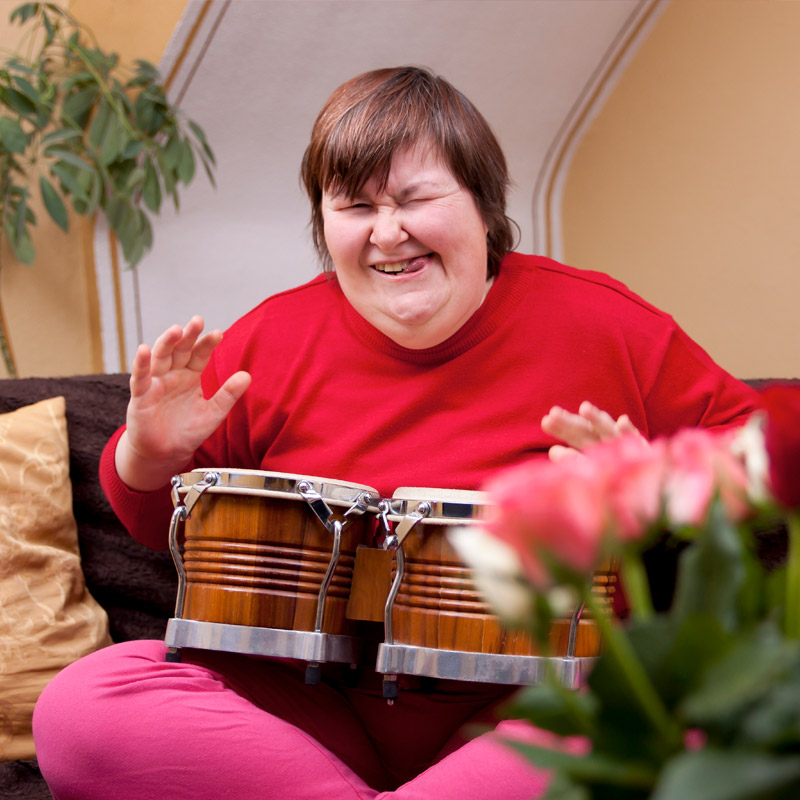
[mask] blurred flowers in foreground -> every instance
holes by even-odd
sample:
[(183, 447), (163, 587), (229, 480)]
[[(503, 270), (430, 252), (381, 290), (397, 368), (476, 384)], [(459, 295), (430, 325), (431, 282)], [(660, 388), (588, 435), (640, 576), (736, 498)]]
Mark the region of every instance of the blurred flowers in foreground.
[[(500, 474), (487, 488), (494, 509), (469, 547), (452, 538), (500, 617), (532, 631), (546, 652), (549, 622), (566, 596), (585, 603), (603, 634), (603, 650), (581, 692), (570, 692), (553, 681), (519, 691), (508, 713), (562, 736), (583, 736), (592, 747), (582, 756), (515, 743), (535, 764), (555, 769), (548, 798), (563, 800), (761, 800), (800, 797), (800, 389), (775, 384), (762, 394), (763, 406), (742, 429), (721, 434), (692, 428), (648, 444), (637, 437), (624, 437), (592, 447), (582, 456), (556, 461), (534, 460)], [(643, 554), (656, 544), (680, 550), (673, 600), (667, 611), (654, 610)], [(631, 617), (621, 621), (605, 612), (591, 590), (592, 573), (610, 558), (618, 567)], [(789, 554), (782, 565), (771, 570), (758, 558), (759, 533), (786, 527)], [(502, 570), (486, 563), (487, 537), (502, 544)]]

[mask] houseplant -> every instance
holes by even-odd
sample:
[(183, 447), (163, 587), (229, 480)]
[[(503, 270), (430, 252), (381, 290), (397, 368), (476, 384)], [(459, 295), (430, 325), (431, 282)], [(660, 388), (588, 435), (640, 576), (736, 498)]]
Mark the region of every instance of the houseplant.
[[(487, 549), (502, 541), (516, 557), (517, 584), (528, 591), (528, 602), (509, 602), (510, 593), (495, 594), (497, 611), (509, 619), (525, 619), (545, 647), (552, 596), (562, 597), (566, 587), (592, 610), (603, 635), (604, 647), (582, 691), (570, 692), (553, 680), (521, 691), (507, 712), (563, 737), (573, 746), (547, 748), (515, 744), (534, 763), (554, 770), (548, 796), (552, 800), (787, 800), (800, 794), (800, 416), (800, 389), (776, 386), (762, 393), (763, 410), (733, 434), (690, 429), (648, 444), (635, 437), (622, 437), (560, 462), (534, 461), (502, 474), (488, 488), (496, 509), (484, 528)], [(668, 608), (655, 611), (642, 558), (657, 538), (680, 552), (674, 596)], [(618, 564), (631, 613), (622, 621), (603, 611), (589, 588), (592, 569), (609, 556)], [(759, 535), (782, 519), (788, 531), (788, 555), (782, 567), (769, 569), (757, 555)], [(483, 561), (473, 550), (471, 564), (488, 592), (493, 592), (487, 576), (480, 577)]]
[[(18, 47), (0, 66), (0, 242), (6, 237), (17, 260), (31, 265), (35, 258), (33, 231), (38, 221), (30, 203), (35, 193), (40, 194), (45, 209), (56, 224), (66, 231), (69, 223), (68, 206), (81, 216), (105, 215), (129, 267), (135, 266), (152, 245), (153, 234), (149, 216), (158, 213), (166, 196), (178, 207), (180, 188), (192, 182), (199, 160), (213, 184), (214, 154), (201, 127), (169, 102), (157, 69), (142, 59), (129, 66), (121, 63), (117, 55), (103, 51), (89, 33), (67, 10), (54, 3), (24, 3), (11, 12), (10, 21), (22, 25), (25, 31)], [(0, 349), (10, 376), (16, 374), (0, 307)]]

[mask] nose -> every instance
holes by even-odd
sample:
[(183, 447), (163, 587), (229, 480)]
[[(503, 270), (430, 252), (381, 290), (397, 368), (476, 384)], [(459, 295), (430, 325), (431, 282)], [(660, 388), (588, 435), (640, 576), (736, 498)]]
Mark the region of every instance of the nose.
[(396, 246), (409, 238), (408, 234), (405, 230), (401, 211), (396, 208), (379, 207), (374, 215), (370, 242), (384, 252), (391, 252)]

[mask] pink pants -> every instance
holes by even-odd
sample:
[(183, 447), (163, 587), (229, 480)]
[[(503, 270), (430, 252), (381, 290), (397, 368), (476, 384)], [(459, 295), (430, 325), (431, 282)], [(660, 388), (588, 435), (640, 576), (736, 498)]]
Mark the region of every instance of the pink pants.
[(435, 692), (405, 691), (391, 708), (380, 696), (379, 680), (352, 689), (305, 685), (302, 673), (291, 663), (185, 650), (182, 663), (167, 662), (161, 641), (135, 641), (112, 646), (84, 658), (65, 669), (45, 688), (34, 713), (34, 733), (40, 767), (56, 800), (200, 800), (285, 798), (289, 800), (390, 800), (529, 800), (544, 795), (549, 776), (534, 768), (500, 740), (498, 734), (537, 742), (544, 736), (522, 722), (508, 721), (467, 741), (463, 726), (485, 721), (498, 696), (496, 687), (440, 681)]

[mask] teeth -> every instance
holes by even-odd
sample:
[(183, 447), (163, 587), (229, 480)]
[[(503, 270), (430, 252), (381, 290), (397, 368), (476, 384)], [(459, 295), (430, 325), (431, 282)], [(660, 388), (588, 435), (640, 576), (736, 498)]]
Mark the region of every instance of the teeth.
[(378, 271), (386, 273), (398, 273), (403, 271), (408, 267), (410, 262), (409, 260), (407, 260), (398, 262), (375, 264), (374, 267)]

